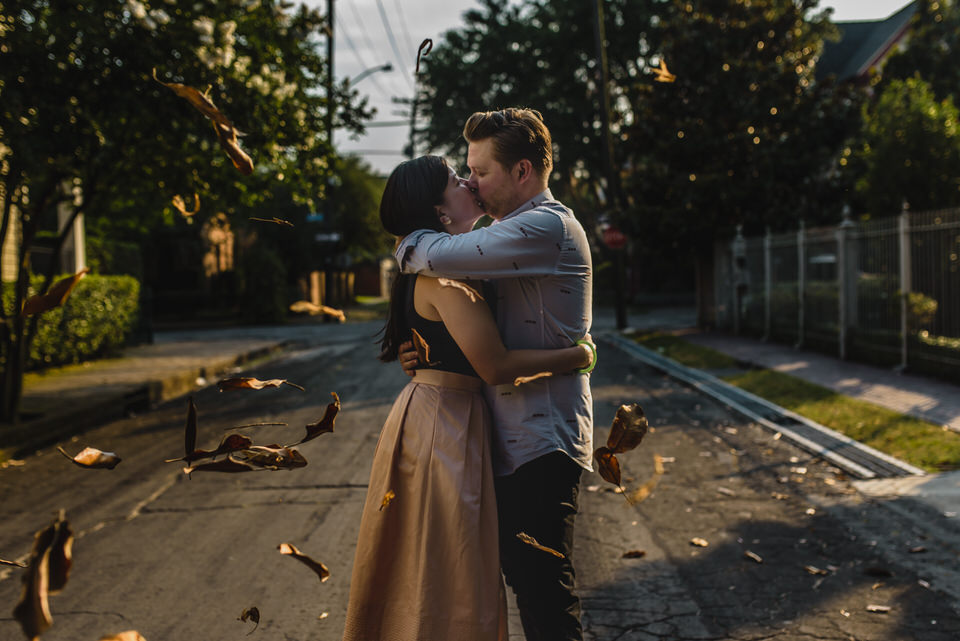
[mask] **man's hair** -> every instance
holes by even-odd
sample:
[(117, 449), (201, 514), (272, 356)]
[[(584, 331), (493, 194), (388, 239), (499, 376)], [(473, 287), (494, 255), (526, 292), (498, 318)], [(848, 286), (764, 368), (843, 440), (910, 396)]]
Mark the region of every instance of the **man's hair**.
[(486, 139), (492, 139), (495, 160), (508, 170), (522, 159), (528, 159), (539, 176), (548, 177), (553, 165), (551, 135), (544, 123), (540, 112), (532, 109), (520, 108), (508, 108), (500, 110), (475, 113), (468, 118), (463, 130), (463, 136), (469, 142), (476, 142)]

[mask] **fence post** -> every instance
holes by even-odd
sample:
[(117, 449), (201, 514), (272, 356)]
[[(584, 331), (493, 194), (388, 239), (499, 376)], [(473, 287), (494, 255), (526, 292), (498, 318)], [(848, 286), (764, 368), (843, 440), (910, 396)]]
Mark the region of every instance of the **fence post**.
[(763, 241), (764, 263), (764, 298), (765, 302), (764, 317), (764, 332), (762, 340), (766, 341), (770, 340), (772, 323), (771, 313), (772, 281), (772, 257), (771, 253), (772, 241), (772, 235), (769, 227), (767, 226)]
[(902, 339), (901, 344), (901, 362), (898, 368), (901, 372), (906, 369), (908, 361), (908, 323), (909, 317), (908, 300), (911, 289), (911, 267), (909, 221), (909, 204), (904, 199), (901, 213), (898, 220), (900, 269), (901, 322)]
[(798, 326), (797, 341), (794, 347), (800, 349), (803, 345), (804, 334), (805, 308), (804, 304), (805, 294), (805, 266), (806, 262), (805, 241), (805, 224), (803, 220), (799, 220), (800, 224), (797, 234), (798, 277)]
[(848, 247), (850, 230), (854, 225), (850, 217), (850, 206), (846, 203), (843, 208), (843, 219), (836, 231), (837, 254), (836, 261), (837, 268), (838, 302), (838, 328), (839, 356), (842, 361), (847, 359), (847, 331), (851, 324), (851, 320), (848, 316), (848, 311), (853, 293), (851, 285), (850, 268), (847, 251)]

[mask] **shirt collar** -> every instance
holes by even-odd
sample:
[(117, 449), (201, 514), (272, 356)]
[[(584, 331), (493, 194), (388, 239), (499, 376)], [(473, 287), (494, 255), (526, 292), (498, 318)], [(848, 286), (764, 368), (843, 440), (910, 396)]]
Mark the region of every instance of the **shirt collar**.
[(549, 188), (548, 188), (531, 199), (526, 201), (519, 207), (501, 218), (498, 222), (506, 220), (514, 216), (534, 208), (541, 206), (544, 202), (554, 200), (553, 196)]

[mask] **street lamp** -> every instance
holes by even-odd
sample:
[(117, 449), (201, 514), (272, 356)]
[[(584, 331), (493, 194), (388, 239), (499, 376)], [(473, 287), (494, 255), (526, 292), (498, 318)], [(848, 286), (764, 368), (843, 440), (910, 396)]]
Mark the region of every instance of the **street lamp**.
[(389, 62), (382, 65), (366, 69), (350, 80), (350, 84), (354, 85), (364, 78), (376, 72), (383, 71), (389, 72), (393, 70), (393, 65)]

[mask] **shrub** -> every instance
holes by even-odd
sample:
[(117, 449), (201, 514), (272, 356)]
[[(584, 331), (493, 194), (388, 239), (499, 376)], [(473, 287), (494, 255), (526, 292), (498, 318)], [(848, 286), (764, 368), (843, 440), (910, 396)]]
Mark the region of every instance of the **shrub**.
[(287, 289), (286, 278), (286, 270), (280, 256), (273, 250), (261, 244), (255, 244), (243, 253), (239, 262), (238, 269), (241, 284), (240, 305), (241, 320), (247, 323), (257, 324), (264, 323), (280, 323), (286, 319), (287, 305), (286, 293)]

